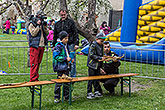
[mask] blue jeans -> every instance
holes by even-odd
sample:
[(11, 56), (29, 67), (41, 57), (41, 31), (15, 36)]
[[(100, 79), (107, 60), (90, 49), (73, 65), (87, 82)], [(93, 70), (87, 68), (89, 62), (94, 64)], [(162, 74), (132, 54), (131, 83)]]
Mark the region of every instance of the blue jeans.
[(6, 34), (9, 34), (9, 30), (11, 29), (7, 29), (6, 32)]
[[(72, 77), (76, 77), (76, 53), (74, 57), (74, 61), (75, 62), (71, 63), (71, 67), (70, 76)], [(73, 44), (69, 45), (69, 51), (71, 52), (75, 51), (74, 48), (74, 46), (76, 45)]]

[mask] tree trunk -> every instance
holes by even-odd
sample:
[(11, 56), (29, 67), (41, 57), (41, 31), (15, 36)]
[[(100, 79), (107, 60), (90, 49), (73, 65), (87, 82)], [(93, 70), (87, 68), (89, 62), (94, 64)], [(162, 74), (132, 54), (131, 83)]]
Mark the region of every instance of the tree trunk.
[(59, 0), (60, 6), (60, 10), (63, 9), (68, 11), (67, 4), (66, 0)]

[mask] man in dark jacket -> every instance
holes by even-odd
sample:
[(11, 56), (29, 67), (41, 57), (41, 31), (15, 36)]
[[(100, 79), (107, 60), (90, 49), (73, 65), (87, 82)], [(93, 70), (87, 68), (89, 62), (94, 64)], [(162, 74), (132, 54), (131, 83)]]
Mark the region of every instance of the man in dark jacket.
[(38, 72), (39, 70), (39, 66), (42, 60), (43, 55), (44, 51), (45, 45), (47, 45), (47, 39), (46, 37), (48, 33), (47, 29), (41, 25), (41, 20), (38, 18), (33, 18), (31, 22), (29, 23), (28, 30), (29, 39), (30, 55), (30, 82), (34, 81), (38, 81), (39, 76)]
[[(77, 28), (74, 21), (73, 20), (68, 18), (67, 11), (65, 10), (60, 10), (59, 13), (61, 18), (56, 24), (55, 22), (54, 31), (53, 44), (53, 48), (57, 42), (58, 39), (59, 41), (58, 37), (59, 38), (58, 34), (62, 31), (66, 31), (69, 35), (68, 46), (69, 44), (69, 51), (72, 52), (73, 52), (78, 49), (79, 45), (78, 47), (79, 43), (79, 40)], [(74, 61), (71, 65), (71, 77), (76, 77), (76, 56), (74, 56)]]
[[(105, 73), (109, 75), (112, 74), (119, 74), (119, 70), (118, 67), (119, 67), (121, 63), (116, 59), (115, 59), (108, 61), (109, 62), (105, 61), (104, 61), (103, 65)], [(119, 79), (117, 78), (114, 78), (110, 79), (104, 79), (100, 81), (104, 83), (103, 85), (106, 90), (110, 92), (109, 93), (113, 95), (115, 92), (115, 88), (117, 85), (119, 81)], [(105, 41), (104, 44), (104, 53), (106, 56), (110, 56), (115, 57), (113, 56), (118, 56), (118, 55), (110, 50), (111, 47), (110, 46), (109, 42)]]

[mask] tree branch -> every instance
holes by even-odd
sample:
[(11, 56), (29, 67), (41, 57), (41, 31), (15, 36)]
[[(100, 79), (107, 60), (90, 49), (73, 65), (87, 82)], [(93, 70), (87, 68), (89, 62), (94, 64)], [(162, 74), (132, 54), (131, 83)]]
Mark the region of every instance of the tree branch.
[(0, 11), (0, 15), (4, 13), (5, 11), (6, 13), (7, 8), (8, 8), (13, 4), (11, 3), (7, 5), (9, 6), (3, 7), (4, 4), (7, 4), (5, 3), (0, 5), (2, 6)]
[(49, 1), (50, 0), (47, 0), (45, 4), (43, 5), (42, 5), (41, 9), (43, 12), (46, 7)]

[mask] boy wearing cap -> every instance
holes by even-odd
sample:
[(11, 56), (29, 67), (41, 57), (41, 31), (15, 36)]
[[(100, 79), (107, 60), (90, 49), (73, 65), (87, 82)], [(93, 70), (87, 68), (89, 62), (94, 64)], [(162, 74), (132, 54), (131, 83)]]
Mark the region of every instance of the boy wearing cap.
[[(90, 45), (89, 51), (88, 54), (88, 59), (87, 63), (88, 69), (88, 74), (89, 76), (93, 76), (100, 75), (100, 71), (101, 73), (105, 73), (103, 69), (102, 70), (103, 64), (103, 62), (101, 61), (100, 63), (99, 60), (105, 60), (106, 59), (102, 56), (104, 55), (103, 52), (103, 43), (106, 38), (104, 34), (105, 33), (98, 33), (96, 36), (96, 41), (93, 41)], [(102, 97), (102, 90), (98, 80), (90, 80), (89, 82), (88, 80), (87, 93), (87, 98), (90, 99), (97, 97)], [(94, 87), (94, 92), (95, 92), (93, 95), (92, 90), (92, 84)]]
[[(56, 43), (55, 48), (53, 53), (53, 57), (56, 61), (57, 59), (57, 76), (58, 74), (57, 78), (61, 77), (64, 74), (68, 76), (69, 76), (68, 63), (71, 59), (69, 56), (68, 47), (67, 48), (68, 37), (68, 33), (65, 31), (61, 31), (59, 34), (60, 42), (58, 42)], [(54, 92), (55, 96), (54, 97), (54, 101), (55, 103), (59, 103), (60, 101), (61, 85), (63, 84), (59, 83), (56, 83)], [(68, 84), (65, 84), (64, 87), (64, 96), (65, 100), (69, 99), (69, 91)]]

